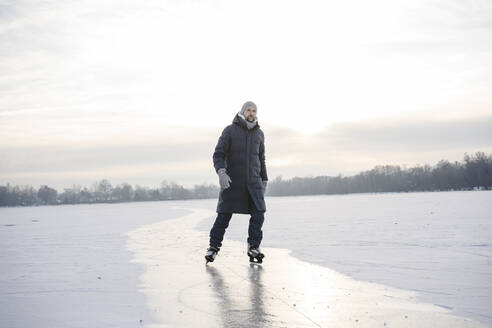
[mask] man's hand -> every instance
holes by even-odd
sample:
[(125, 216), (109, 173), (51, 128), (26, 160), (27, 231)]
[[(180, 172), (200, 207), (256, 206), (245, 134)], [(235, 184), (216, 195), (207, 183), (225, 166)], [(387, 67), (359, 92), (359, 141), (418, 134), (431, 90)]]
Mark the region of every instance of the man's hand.
[(262, 180), (262, 186), (263, 192), (265, 192), (268, 180)]
[(230, 182), (232, 182), (232, 181), (226, 172), (226, 169), (224, 168), (220, 168), (217, 172), (219, 176), (219, 181), (221, 189), (226, 189), (230, 187)]

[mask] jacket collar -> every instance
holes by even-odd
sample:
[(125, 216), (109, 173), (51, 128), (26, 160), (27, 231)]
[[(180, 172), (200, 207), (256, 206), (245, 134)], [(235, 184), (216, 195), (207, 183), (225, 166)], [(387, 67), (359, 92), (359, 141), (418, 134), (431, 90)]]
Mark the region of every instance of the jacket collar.
[[(237, 124), (243, 128), (247, 130), (248, 130), (247, 124), (245, 119), (238, 113), (237, 113), (234, 118), (232, 122), (235, 124)], [(257, 118), (255, 122), (256, 123), (254, 127), (249, 130), (252, 130), (257, 129), (260, 127)]]

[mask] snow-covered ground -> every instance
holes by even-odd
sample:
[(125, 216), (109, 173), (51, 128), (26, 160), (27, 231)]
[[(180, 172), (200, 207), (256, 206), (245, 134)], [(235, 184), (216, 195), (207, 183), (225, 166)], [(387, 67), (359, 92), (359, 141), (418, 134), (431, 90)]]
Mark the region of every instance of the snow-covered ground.
[(267, 256), (262, 267), (249, 265), (245, 252), (248, 216), (234, 214), (220, 254), (216, 261), (205, 267), (203, 254), (208, 242), (208, 232), (214, 220), (216, 200), (206, 200), (0, 209), (0, 327), (133, 327), (137, 326), (182, 327), (250, 327), (253, 322), (267, 327), (386, 326), (480, 327), (492, 325), (492, 191), (398, 194), (362, 194), (352, 195), (267, 198), (267, 208), (262, 247)]
[(150, 320), (150, 312), (145, 303), (145, 296), (137, 291), (138, 278), (145, 268), (130, 263), (133, 254), (125, 249), (127, 238), (123, 233), (142, 225), (160, 221), (185, 214), (189, 211), (173, 209), (163, 203), (147, 203), (50, 206), (19, 208), (0, 208), (0, 328), (30, 327), (45, 328), (54, 327), (135, 327)]
[[(474, 318), (492, 326), (492, 191), (474, 192), (440, 192), (331, 195), (268, 198), (265, 216), (263, 246), (286, 248), (292, 250), (292, 255), (300, 259), (325, 266), (360, 280), (380, 283), (390, 286), (418, 292), (421, 300), (450, 309), (457, 314)], [(249, 216), (238, 214), (236, 219), (232, 218), (225, 237), (245, 242)], [(204, 231), (210, 230), (211, 222), (203, 221), (198, 227)]]

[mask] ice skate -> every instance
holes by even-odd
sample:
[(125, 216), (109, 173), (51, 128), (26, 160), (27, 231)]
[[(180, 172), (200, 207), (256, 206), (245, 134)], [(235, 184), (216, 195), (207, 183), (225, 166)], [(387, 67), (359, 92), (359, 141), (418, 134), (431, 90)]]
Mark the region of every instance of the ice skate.
[(220, 249), (220, 248), (214, 246), (210, 246), (207, 250), (206, 255), (205, 253), (206, 264), (208, 264), (208, 262), (213, 262), (218, 253)]
[(253, 246), (249, 244), (248, 243), (247, 250), (247, 254), (249, 257), (251, 263), (262, 263), (263, 259), (266, 256), (260, 251), (259, 247)]

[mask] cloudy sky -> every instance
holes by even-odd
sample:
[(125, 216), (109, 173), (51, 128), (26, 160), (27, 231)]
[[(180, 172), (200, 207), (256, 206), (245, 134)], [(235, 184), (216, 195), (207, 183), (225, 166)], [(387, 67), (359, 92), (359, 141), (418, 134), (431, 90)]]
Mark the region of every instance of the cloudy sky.
[(401, 1), (397, 0), (379, 1), (259, 1), (151, 0), (141, 1), (115, 0), (11, 1), (0, 1), (0, 184), (47, 184), (60, 190), (73, 184), (87, 186), (105, 177), (115, 184), (123, 182), (155, 187), (163, 180), (174, 181), (187, 187), (203, 183), (218, 183), (212, 163), (212, 154), (222, 129), (229, 124), (244, 102), (250, 99), (257, 104), (259, 123), (266, 136), (266, 159), (270, 181), (279, 176), (351, 175), (379, 164), (407, 165), (434, 164), (441, 159), (461, 161), (465, 152), (492, 152), (492, 3), (488, 1)]

